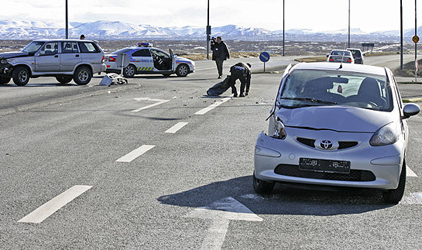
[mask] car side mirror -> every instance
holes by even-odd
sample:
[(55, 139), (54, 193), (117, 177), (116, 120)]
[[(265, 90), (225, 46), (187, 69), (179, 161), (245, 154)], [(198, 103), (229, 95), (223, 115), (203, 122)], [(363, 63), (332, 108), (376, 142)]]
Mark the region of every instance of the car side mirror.
[(410, 104), (406, 104), (403, 109), (404, 116), (403, 118), (405, 119), (415, 115), (419, 113), (420, 112), (420, 108), (419, 105), (412, 103), (408, 103)]

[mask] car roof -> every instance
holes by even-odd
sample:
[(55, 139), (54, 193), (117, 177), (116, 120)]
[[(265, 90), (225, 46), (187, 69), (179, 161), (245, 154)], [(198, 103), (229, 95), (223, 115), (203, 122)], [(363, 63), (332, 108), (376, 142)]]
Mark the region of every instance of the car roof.
[(89, 40), (83, 39), (85, 40), (77, 39), (37, 39), (32, 41), (39, 42), (53, 42), (68, 41), (85, 42), (94, 42), (93, 40)]
[[(351, 72), (369, 74), (384, 76), (385, 76), (386, 72), (384, 67), (380, 67), (368, 65), (353, 64), (343, 63), (344, 64), (329, 62), (316, 62), (314, 63), (301, 63), (296, 65), (293, 70), (301, 69), (302, 70), (334, 70)], [(340, 69), (340, 65), (342, 66)]]

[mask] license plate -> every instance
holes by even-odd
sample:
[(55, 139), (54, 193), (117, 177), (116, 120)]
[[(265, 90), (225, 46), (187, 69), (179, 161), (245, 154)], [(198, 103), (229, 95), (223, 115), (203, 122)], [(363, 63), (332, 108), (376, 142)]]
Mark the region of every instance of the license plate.
[(317, 172), (332, 173), (341, 173), (346, 174), (350, 173), (350, 161), (340, 161), (330, 160), (318, 159), (300, 158), (299, 164), (299, 168), (300, 170)]

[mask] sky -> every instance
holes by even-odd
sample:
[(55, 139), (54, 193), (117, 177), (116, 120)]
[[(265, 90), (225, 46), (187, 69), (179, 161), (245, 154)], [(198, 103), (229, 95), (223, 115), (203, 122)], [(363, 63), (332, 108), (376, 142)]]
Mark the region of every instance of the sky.
[[(69, 22), (92, 22), (100, 20), (113, 21), (164, 27), (181, 27), (186, 26), (203, 27), (207, 25), (207, 0), (141, 0), (68, 0)], [(231, 24), (245, 27), (264, 28), (270, 30), (283, 30), (283, 0), (210, 0), (210, 26), (217, 27)], [(309, 29), (315, 31), (327, 31), (347, 29), (348, 23), (349, 0), (285, 0), (285, 29)], [(365, 32), (400, 30), (400, 0), (350, 0), (350, 28), (359, 28)], [(1, 11), (0, 20), (54, 21), (65, 26), (65, 0), (0, 0)], [(403, 25), (406, 30), (415, 27), (415, 0), (403, 0)], [(418, 26), (422, 26), (422, 2), (417, 4)]]

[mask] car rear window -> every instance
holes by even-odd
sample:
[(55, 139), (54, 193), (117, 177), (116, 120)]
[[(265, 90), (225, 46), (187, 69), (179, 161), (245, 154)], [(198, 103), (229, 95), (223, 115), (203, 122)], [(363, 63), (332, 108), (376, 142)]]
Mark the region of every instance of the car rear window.
[(82, 53), (98, 53), (100, 52), (99, 48), (94, 44), (96, 43), (90, 42), (79, 42), (79, 46)]

